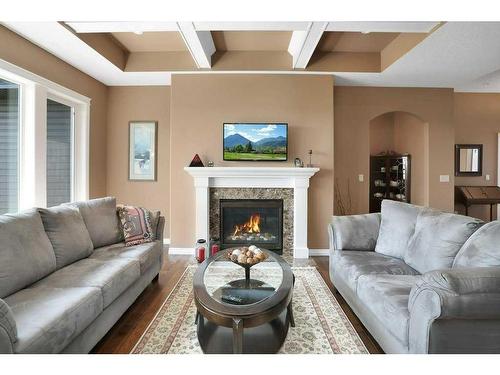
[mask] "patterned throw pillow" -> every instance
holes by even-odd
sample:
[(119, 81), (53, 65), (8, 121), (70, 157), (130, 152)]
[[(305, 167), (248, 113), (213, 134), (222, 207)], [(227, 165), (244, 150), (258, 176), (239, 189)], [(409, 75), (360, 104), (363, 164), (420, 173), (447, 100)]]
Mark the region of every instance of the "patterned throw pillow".
[(125, 241), (126, 246), (131, 246), (151, 242), (154, 240), (154, 235), (151, 223), (151, 213), (146, 209), (140, 207), (128, 206), (118, 206), (118, 212)]

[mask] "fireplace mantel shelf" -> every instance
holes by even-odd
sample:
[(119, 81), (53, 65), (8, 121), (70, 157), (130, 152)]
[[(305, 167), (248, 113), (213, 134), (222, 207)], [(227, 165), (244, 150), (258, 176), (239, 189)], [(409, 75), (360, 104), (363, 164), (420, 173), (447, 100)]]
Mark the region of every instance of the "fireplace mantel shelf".
[(294, 192), (294, 229), (293, 252), (295, 258), (307, 258), (309, 254), (307, 243), (308, 201), (309, 180), (321, 169), (317, 168), (275, 167), (186, 167), (183, 169), (193, 177), (196, 196), (196, 238), (208, 238), (209, 228), (209, 191), (210, 187), (225, 188), (292, 188)]
[(194, 177), (271, 177), (269, 178), (278, 177), (305, 177), (309, 178), (319, 171), (319, 168), (307, 168), (285, 167), (185, 167), (184, 170)]

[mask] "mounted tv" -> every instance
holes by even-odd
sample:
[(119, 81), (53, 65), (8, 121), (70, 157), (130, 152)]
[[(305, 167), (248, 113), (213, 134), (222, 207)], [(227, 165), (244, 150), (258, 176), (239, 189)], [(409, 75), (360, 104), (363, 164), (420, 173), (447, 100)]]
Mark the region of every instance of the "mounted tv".
[(288, 134), (288, 123), (223, 123), (223, 159), (227, 161), (287, 161)]

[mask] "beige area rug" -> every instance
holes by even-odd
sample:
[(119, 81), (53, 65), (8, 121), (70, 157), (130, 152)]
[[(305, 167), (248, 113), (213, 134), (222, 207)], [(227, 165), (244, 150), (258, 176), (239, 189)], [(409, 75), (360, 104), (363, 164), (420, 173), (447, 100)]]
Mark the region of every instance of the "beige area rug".
[[(355, 353), (368, 354), (366, 348), (338, 303), (319, 273), (314, 267), (292, 267), (296, 280), (293, 297), (293, 307), (296, 327), (290, 327), (286, 340), (279, 353), (286, 354), (348, 354)], [(133, 349), (131, 353), (136, 354), (202, 354), (197, 338), (196, 327), (194, 323), (196, 309), (193, 296), (193, 276), (197, 266), (188, 266), (181, 278)]]

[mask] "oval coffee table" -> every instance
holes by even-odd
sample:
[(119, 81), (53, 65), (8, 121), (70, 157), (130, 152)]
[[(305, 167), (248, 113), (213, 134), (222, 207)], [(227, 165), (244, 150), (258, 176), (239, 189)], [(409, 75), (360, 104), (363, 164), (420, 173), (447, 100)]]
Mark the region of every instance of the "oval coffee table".
[(204, 353), (276, 353), (281, 347), (286, 337), (290, 325), (294, 326), (292, 307), (292, 297), (294, 278), (291, 268), (280, 256), (270, 251), (262, 249), (268, 256), (267, 260), (251, 267), (249, 280), (245, 278), (245, 269), (227, 260), (226, 253), (231, 249), (226, 249), (205, 260), (198, 268), (194, 276), (193, 289), (197, 310), (196, 319), (198, 339)]

